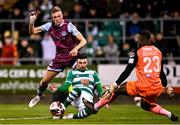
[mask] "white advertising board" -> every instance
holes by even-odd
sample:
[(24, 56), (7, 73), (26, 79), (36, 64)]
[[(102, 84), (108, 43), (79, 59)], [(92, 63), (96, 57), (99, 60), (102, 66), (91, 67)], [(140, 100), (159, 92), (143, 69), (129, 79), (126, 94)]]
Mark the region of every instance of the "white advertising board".
[[(118, 79), (119, 75), (123, 72), (126, 66), (127, 65), (98, 65), (98, 71), (100, 78), (102, 82), (102, 83), (107, 84), (108, 84)], [(180, 65), (164, 65), (164, 71), (167, 77), (168, 83), (169, 84), (174, 87), (180, 87)], [(135, 70), (133, 70), (133, 71), (130, 75), (125, 81), (130, 80), (136, 80)]]

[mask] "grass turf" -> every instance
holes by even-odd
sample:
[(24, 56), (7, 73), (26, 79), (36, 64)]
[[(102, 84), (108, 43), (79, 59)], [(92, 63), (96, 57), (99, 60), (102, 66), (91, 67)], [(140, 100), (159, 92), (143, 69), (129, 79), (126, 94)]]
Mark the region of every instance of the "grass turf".
[[(104, 108), (101, 110), (96, 114), (84, 119), (80, 119), (62, 120), (63, 119), (56, 120), (52, 120), (49, 111), (49, 105), (38, 104), (36, 107), (32, 108), (28, 108), (28, 105), (22, 104), (0, 104), (0, 124), (180, 124), (180, 122), (173, 122), (171, 121), (167, 118), (163, 116), (156, 115), (145, 111), (134, 105), (122, 105), (112, 104), (110, 105), (112, 109), (108, 110)], [(180, 105), (165, 105), (164, 107), (173, 112), (179, 116), (180, 116)], [(68, 107), (68, 108), (66, 112), (72, 112), (74, 113), (78, 111), (76, 109), (72, 107)]]

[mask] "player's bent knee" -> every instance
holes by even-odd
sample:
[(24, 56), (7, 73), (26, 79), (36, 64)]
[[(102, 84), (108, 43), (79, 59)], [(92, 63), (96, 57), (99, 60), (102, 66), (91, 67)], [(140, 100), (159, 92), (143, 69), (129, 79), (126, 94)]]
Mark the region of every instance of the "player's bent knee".
[(40, 82), (40, 86), (48, 86), (48, 84), (50, 81), (45, 80), (41, 80)]
[(141, 108), (147, 111), (149, 111), (149, 110), (151, 106), (150, 104), (143, 99), (141, 99)]

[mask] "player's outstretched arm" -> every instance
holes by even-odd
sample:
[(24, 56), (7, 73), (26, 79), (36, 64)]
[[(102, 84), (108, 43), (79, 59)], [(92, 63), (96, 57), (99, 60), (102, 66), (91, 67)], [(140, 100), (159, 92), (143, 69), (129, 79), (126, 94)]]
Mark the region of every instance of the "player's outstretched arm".
[(34, 24), (37, 18), (37, 13), (34, 11), (33, 11), (29, 13), (29, 34), (32, 35), (42, 32), (41, 28), (39, 27), (35, 27)]
[(168, 82), (167, 84), (167, 78), (165, 74), (163, 68), (164, 70), (163, 65), (163, 60), (161, 63), (161, 69), (160, 76), (161, 82), (164, 88), (163, 93), (166, 93), (169, 97), (169, 99), (172, 99), (175, 95), (173, 88), (169, 86), (167, 86)]
[(76, 38), (80, 41), (79, 44), (72, 49), (69, 54), (72, 56), (76, 56), (78, 52), (78, 50), (87, 44), (87, 41), (86, 40), (80, 32), (76, 35)]

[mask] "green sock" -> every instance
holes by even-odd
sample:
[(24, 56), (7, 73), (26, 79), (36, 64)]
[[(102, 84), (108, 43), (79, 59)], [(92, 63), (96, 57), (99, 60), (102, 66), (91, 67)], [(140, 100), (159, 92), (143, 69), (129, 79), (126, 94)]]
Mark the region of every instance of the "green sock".
[(73, 100), (74, 102), (74, 99), (78, 98), (81, 94), (81, 90), (79, 88), (75, 88), (71, 91), (73, 92), (70, 92), (65, 102), (64, 103), (65, 108), (66, 107), (70, 105)]
[(73, 115), (73, 119), (80, 119), (90, 116), (92, 113), (91, 112), (88, 108), (84, 108), (84, 109), (80, 111), (76, 114)]

